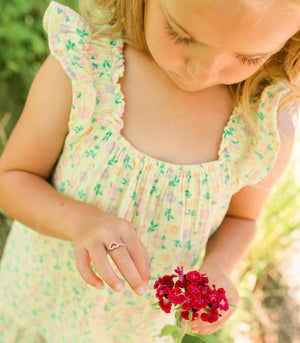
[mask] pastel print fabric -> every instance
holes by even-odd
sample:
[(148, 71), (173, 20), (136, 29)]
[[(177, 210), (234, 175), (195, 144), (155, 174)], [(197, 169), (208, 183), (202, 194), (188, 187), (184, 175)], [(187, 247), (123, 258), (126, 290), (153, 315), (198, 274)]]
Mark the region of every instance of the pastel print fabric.
[[(235, 108), (224, 131), (218, 160), (194, 165), (178, 165), (158, 160), (139, 151), (122, 136), (124, 99), (118, 80), (124, 73), (123, 41), (104, 38), (93, 38), (91, 28), (76, 12), (53, 1), (45, 13), (44, 26), (48, 34), (51, 54), (57, 58), (72, 81), (73, 89), (73, 101), (69, 125), (69, 132), (58, 162), (50, 182), (60, 193), (96, 207), (132, 222), (135, 229), (151, 257), (152, 280), (146, 295), (139, 298), (127, 285), (123, 293), (115, 293), (107, 286), (101, 291), (86, 284), (77, 271), (72, 243), (41, 235), (17, 222), (14, 222), (6, 247), (1, 265), (0, 284), (0, 343), (54, 342), (59, 343), (152, 343), (152, 337), (158, 334), (164, 325), (173, 321), (171, 316), (152, 310), (151, 303), (155, 302), (153, 287), (155, 279), (164, 274), (173, 272), (174, 267), (181, 265), (187, 270), (195, 269), (199, 265), (206, 242), (222, 221), (228, 208), (231, 196), (246, 184), (254, 184), (265, 177), (275, 162), (280, 142), (276, 126), (276, 116), (279, 99), (286, 89), (283, 84), (274, 84), (265, 89), (259, 102), (254, 103), (259, 137), (255, 151), (249, 150), (252, 137), (243, 118), (240, 106)], [(153, 342), (166, 342), (163, 338)]]

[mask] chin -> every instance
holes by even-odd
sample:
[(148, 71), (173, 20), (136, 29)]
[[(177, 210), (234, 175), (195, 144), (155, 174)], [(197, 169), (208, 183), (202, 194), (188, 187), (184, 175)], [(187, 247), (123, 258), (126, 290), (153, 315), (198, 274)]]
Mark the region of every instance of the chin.
[(221, 84), (220, 82), (212, 82), (214, 83), (203, 82), (203, 83), (198, 81), (196, 82), (193, 80), (189, 81), (182, 78), (176, 74), (171, 72), (166, 73), (168, 74), (170, 78), (176, 86), (182, 90), (189, 92), (195, 92), (217, 86)]
[(175, 83), (177, 87), (184, 91), (191, 92), (195, 92), (213, 87), (214, 87), (221, 84), (219, 83), (209, 83), (211, 84), (188, 82), (184, 82), (172, 79), (174, 83)]

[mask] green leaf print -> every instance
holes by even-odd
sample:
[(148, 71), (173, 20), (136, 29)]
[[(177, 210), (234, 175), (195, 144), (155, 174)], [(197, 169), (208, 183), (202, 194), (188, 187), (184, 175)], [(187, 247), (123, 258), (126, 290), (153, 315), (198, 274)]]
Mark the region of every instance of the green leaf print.
[(129, 185), (129, 181), (130, 183), (129, 179), (125, 179), (123, 176), (123, 179), (122, 184), (125, 185)]
[(206, 192), (208, 193), (206, 193), (203, 195), (204, 199), (209, 200), (210, 198), (210, 193)]
[(165, 173), (165, 165), (164, 162), (161, 166), (160, 164), (160, 174), (164, 175)]
[(174, 240), (174, 244), (176, 248), (177, 247), (182, 248), (182, 244), (181, 244), (180, 240)]
[(189, 209), (186, 213), (185, 211), (185, 215), (195, 216), (196, 214), (195, 210), (193, 210)]
[(158, 226), (158, 224), (154, 224), (153, 219), (151, 222), (151, 226), (147, 229), (147, 233), (155, 231), (155, 230)]
[(188, 198), (192, 197), (192, 195), (190, 191), (188, 190), (186, 190), (185, 193), (185, 197)]
[(120, 94), (116, 94), (115, 99), (115, 104), (120, 104), (122, 101), (122, 96)]
[(136, 200), (136, 192), (134, 191), (132, 195), (129, 197), (133, 200)]
[(165, 218), (166, 216), (169, 222), (171, 219), (175, 219), (175, 217), (171, 215), (172, 210), (170, 209), (166, 209), (165, 216)]
[(91, 148), (90, 150), (86, 151), (85, 152), (85, 157), (88, 158), (90, 157), (95, 158), (96, 154)]
[(232, 128), (226, 128), (224, 132), (224, 138), (226, 138), (228, 136), (232, 136), (234, 129)]
[(201, 181), (202, 185), (205, 185), (208, 181), (207, 176), (205, 176), (205, 178)]
[(118, 160), (116, 156), (113, 156), (113, 158), (108, 160), (108, 164), (111, 165), (115, 163), (118, 163)]
[(264, 157), (262, 154), (256, 151), (255, 152), (255, 153), (259, 158), (260, 159), (262, 160)]
[(76, 126), (74, 129), (75, 133), (77, 134), (83, 130), (83, 127), (81, 126)]
[(102, 141), (108, 141), (111, 136), (112, 136), (112, 131), (111, 133), (110, 131), (106, 133), (104, 139), (103, 137)]
[(101, 191), (101, 186), (102, 185), (98, 184), (94, 187), (94, 190), (97, 196), (99, 195), (103, 195), (103, 193)]
[(130, 164), (131, 161), (129, 156), (127, 155), (125, 159), (124, 160), (125, 170), (128, 169), (132, 169), (132, 166)]
[(111, 67), (110, 63), (106, 60), (104, 60), (103, 64), (102, 64), (104, 68), (111, 68)]
[(170, 186), (177, 186), (175, 185), (179, 184), (179, 179), (177, 175), (176, 175), (174, 179), (171, 181), (169, 183)]
[(188, 172), (186, 174), (186, 178), (188, 182), (190, 182), (192, 175), (191, 176), (191, 172), (189, 169)]
[(88, 33), (84, 30), (83, 29), (81, 30), (77, 28), (76, 31), (76, 33), (80, 36), (84, 38), (84, 37), (88, 35)]
[(265, 115), (261, 112), (258, 112), (257, 115), (259, 119), (264, 120), (265, 119)]
[(191, 243), (190, 239), (186, 244), (186, 248), (187, 246), (188, 250), (192, 250), (190, 249), (195, 245), (191, 244)]
[(57, 8), (57, 13), (60, 14), (64, 11), (63, 10), (59, 8)]
[(155, 192), (157, 192), (157, 187), (156, 186), (158, 182), (158, 179), (156, 179), (155, 181), (154, 179), (154, 184), (151, 189), (150, 194), (151, 195)]
[(86, 195), (86, 194), (83, 189), (79, 191), (78, 194), (78, 195), (81, 199), (85, 197)]
[(72, 43), (70, 39), (68, 40), (68, 44), (66, 44), (66, 48), (69, 50), (73, 49), (75, 45), (75, 43)]

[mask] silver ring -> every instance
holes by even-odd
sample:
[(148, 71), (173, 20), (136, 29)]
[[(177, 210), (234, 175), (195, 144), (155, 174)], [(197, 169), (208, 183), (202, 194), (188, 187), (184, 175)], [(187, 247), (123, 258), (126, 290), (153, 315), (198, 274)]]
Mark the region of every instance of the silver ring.
[(121, 246), (127, 247), (126, 246), (126, 245), (122, 243), (111, 242), (107, 251), (107, 253), (108, 253), (113, 250)]

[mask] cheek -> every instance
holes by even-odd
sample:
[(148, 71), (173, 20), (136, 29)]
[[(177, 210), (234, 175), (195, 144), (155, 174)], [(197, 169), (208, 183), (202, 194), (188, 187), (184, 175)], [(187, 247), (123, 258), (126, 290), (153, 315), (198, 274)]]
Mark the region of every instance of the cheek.
[(260, 67), (261, 66), (249, 67), (247, 67), (249, 66), (238, 63), (233, 65), (229, 66), (223, 70), (222, 80), (226, 85), (237, 83), (243, 81), (255, 73)]
[(178, 46), (173, 43), (167, 36), (160, 24), (160, 27), (145, 27), (145, 37), (149, 52), (157, 64), (164, 69), (172, 69), (176, 68), (177, 69), (183, 64), (184, 58)]

